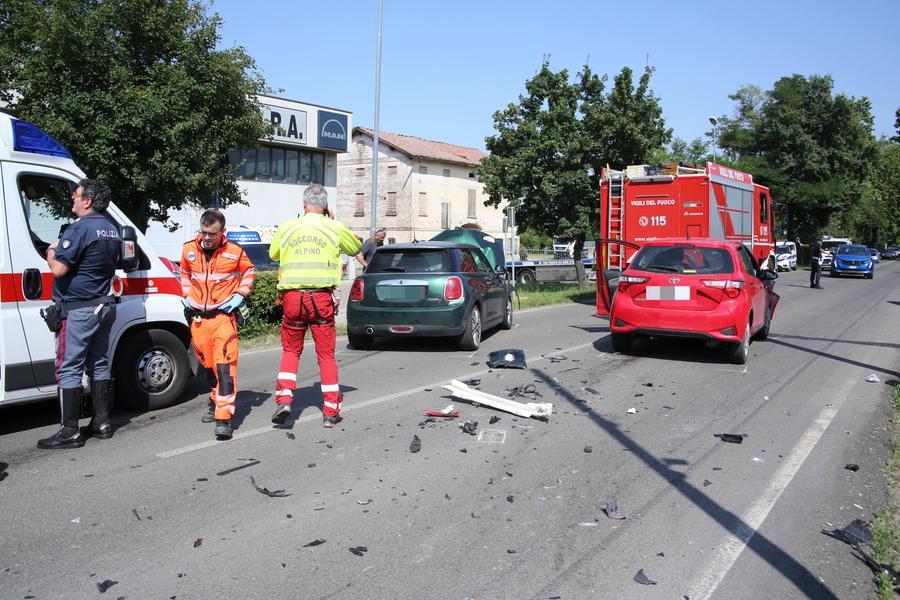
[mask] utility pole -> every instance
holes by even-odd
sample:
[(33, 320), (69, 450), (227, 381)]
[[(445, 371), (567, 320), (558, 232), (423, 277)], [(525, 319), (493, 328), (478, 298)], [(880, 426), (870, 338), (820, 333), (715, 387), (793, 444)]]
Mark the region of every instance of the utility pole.
[(372, 171), (372, 187), (370, 229), (370, 237), (374, 237), (377, 225), (378, 165), (379, 143), (380, 86), (381, 72), (382, 38), (382, 26), (383, 0), (379, 0), (378, 7), (377, 34), (376, 68), (375, 79), (375, 99), (374, 132)]

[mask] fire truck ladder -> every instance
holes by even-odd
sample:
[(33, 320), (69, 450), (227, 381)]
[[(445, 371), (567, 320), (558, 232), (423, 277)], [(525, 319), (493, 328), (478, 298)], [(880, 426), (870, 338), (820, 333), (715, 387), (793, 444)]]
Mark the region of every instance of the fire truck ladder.
[[(623, 200), (623, 186), (625, 175), (624, 171), (607, 170), (606, 174), (608, 185), (607, 228), (608, 237), (614, 239), (622, 239), (625, 206)], [(609, 244), (605, 268), (624, 270), (625, 245)]]

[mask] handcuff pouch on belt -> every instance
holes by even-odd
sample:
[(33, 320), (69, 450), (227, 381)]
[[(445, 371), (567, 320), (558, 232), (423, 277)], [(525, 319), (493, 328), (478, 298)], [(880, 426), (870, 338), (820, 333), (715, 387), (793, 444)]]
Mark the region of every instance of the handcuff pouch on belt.
[(66, 302), (58, 300), (52, 304), (44, 308), (40, 309), (40, 313), (45, 322), (52, 333), (58, 333), (62, 328), (62, 322), (66, 320), (70, 311), (83, 308), (100, 307), (107, 304), (115, 304), (121, 302), (118, 296), (109, 295), (94, 299), (83, 301), (74, 301)]

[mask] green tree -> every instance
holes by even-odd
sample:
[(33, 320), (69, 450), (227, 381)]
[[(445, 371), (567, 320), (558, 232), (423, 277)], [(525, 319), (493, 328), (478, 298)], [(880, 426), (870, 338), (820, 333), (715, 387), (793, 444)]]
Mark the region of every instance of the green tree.
[[(659, 101), (649, 86), (653, 69), (646, 69), (635, 86), (631, 69), (626, 67), (614, 77), (612, 88), (606, 92), (607, 77), (595, 75), (587, 65), (570, 81), (568, 70), (553, 71), (545, 61), (537, 74), (525, 83), (525, 92), (513, 103), (493, 115), (495, 134), (486, 138), (486, 146), (490, 154), (477, 169), (489, 198), (486, 204), (497, 206), (504, 201), (516, 206), (518, 223), (521, 227), (546, 235), (575, 241), (573, 256), (580, 257), (586, 239), (598, 236), (600, 168), (606, 164), (618, 168), (640, 162), (651, 152), (669, 141), (672, 131), (665, 126)], [(579, 283), (586, 287), (587, 281), (581, 260), (574, 260)]]
[(78, 164), (91, 176), (105, 180), (114, 192), (116, 202), (142, 230), (150, 220), (165, 221), (169, 211), (187, 203), (208, 204), (215, 198), (223, 205), (242, 201), (226, 153), (236, 147), (255, 146), (268, 130), (253, 96), (266, 90), (253, 60), (240, 48), (218, 50), (220, 18), (207, 15), (201, 4), (193, 0), (10, 0), (0, 4), (0, 97), (19, 118), (35, 122), (69, 148)]
[(736, 104), (734, 116), (722, 122), (720, 144), (735, 165), (753, 174), (755, 181), (771, 187), (773, 197), (787, 205), (790, 219), (789, 236), (800, 235), (807, 238), (823, 231), (827, 224), (841, 222), (839, 216), (861, 200), (864, 182), (877, 156), (870, 102), (867, 98), (855, 98), (833, 93), (833, 80), (827, 76), (792, 75), (778, 80), (770, 91), (763, 93), (756, 86), (746, 86), (730, 97)]

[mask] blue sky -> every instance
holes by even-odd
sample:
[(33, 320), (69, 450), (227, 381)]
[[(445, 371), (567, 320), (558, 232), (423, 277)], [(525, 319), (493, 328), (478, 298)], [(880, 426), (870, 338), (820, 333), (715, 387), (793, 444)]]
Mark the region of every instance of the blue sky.
[[(836, 92), (872, 100), (876, 135), (893, 135), (895, 110), (900, 106), (900, 1), (762, 0), (753, 3), (656, 1), (624, 2), (560, 0), (556, 2), (384, 0), (380, 129), (484, 149), (484, 137), (492, 134), (492, 112), (516, 100), (547, 55), (553, 69), (566, 68), (574, 75), (587, 60), (595, 72), (613, 75), (626, 65), (639, 72), (647, 61), (656, 69), (651, 85), (662, 101), (664, 117), (676, 136), (690, 140), (709, 130), (707, 116), (732, 113), (733, 103), (727, 96), (742, 85), (754, 83), (768, 90), (779, 77), (795, 73), (832, 75)], [(223, 19), (222, 46), (242, 45), (255, 58), (269, 86), (288, 98), (349, 110), (356, 125), (373, 127), (377, 0), (269, 0), (251, 3), (244, 0), (218, 0), (211, 6)]]

